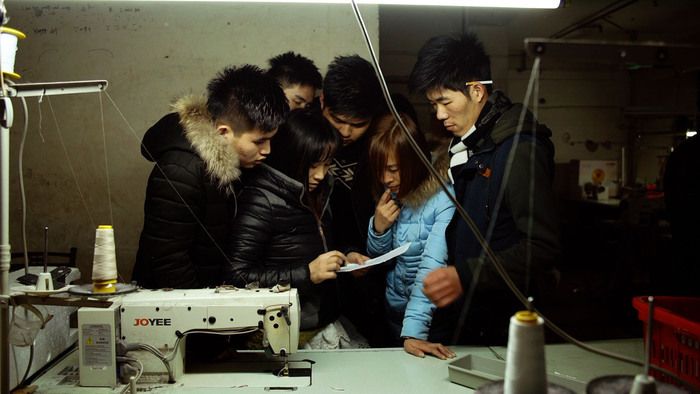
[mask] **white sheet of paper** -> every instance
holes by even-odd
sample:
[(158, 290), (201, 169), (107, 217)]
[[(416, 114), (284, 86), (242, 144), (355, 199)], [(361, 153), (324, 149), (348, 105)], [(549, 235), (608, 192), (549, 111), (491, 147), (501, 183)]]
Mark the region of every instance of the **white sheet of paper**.
[(349, 263), (342, 267), (340, 269), (338, 272), (350, 272), (355, 270), (367, 268), (376, 265), (383, 263), (400, 255), (407, 251), (411, 244), (410, 242), (405, 244), (383, 255), (368, 260), (363, 264), (359, 264)]

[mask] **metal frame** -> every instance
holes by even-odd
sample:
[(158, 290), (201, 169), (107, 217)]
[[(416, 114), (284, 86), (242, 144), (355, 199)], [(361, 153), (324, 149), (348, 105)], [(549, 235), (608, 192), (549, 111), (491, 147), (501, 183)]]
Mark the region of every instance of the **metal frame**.
[(91, 93), (100, 92), (106, 89), (108, 84), (106, 80), (90, 80), (84, 81), (15, 84), (3, 86), (2, 92), (0, 92), (0, 111), (2, 111), (0, 119), (0, 392), (4, 394), (9, 393), (9, 300), (10, 293), (9, 274), (11, 256), (9, 240), (9, 185), (10, 177), (9, 173), (10, 145), (10, 131), (14, 117), (11, 97), (36, 97), (56, 95)]

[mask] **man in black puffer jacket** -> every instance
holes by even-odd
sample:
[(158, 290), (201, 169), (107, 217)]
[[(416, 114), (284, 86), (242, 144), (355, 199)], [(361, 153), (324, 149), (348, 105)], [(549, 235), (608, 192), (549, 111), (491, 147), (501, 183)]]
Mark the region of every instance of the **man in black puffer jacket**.
[(188, 96), (180, 99), (173, 106), (174, 112), (165, 116), (147, 131), (142, 142), (142, 155), (156, 164), (148, 180), (144, 210), (145, 215), (133, 277), (142, 286), (148, 288), (198, 288), (214, 286), (222, 283), (222, 268), (227, 258), (223, 249), (236, 211), (236, 185), (241, 173), (240, 168), (251, 168), (263, 161), (270, 151), (270, 140), (288, 112), (288, 104), (279, 84), (257, 67), (247, 65), (239, 68), (231, 67), (224, 70), (208, 83), (208, 97)]

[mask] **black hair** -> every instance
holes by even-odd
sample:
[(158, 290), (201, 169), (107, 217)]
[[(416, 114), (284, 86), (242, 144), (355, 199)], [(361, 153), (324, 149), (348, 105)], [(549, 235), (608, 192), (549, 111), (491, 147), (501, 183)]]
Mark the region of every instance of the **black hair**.
[(409, 116), (412, 121), (417, 125), (419, 123), (418, 119), (418, 115), (413, 105), (408, 98), (404, 95), (400, 93), (392, 93), (391, 97), (395, 107), (398, 113)]
[[(464, 84), (467, 82), (491, 79), (490, 60), (482, 44), (474, 33), (465, 33), (458, 36), (449, 36), (445, 35), (434, 37), (428, 40), (419, 51), (418, 58), (409, 78), (409, 91), (424, 94), (429, 90), (445, 88), (468, 94), (468, 87)], [(492, 85), (486, 85), (487, 92), (491, 93)]]
[(372, 66), (368, 61), (357, 55), (335, 57), (334, 61), (328, 66), (328, 70), (324, 79), (323, 94), (323, 103), (333, 114), (346, 116), (357, 119), (371, 119), (385, 111), (386, 106), (378, 79)]
[(270, 67), (267, 72), (268, 75), (275, 79), (284, 87), (295, 84), (312, 86), (316, 89), (321, 89), (322, 85), (322, 77), (318, 69), (315, 65), (313, 61), (299, 54), (290, 51), (269, 59), (269, 63)]
[[(298, 109), (291, 111), (285, 122), (279, 128), (277, 134), (271, 139), (271, 152), (266, 161), (271, 166), (303, 184), (304, 190), (308, 190), (308, 178), (309, 170), (313, 164), (327, 160), (333, 157), (336, 151), (341, 144), (341, 138), (331, 124), (327, 121), (318, 108)], [(308, 201), (314, 208), (320, 210), (319, 203), (312, 195)]]
[(289, 110), (286, 98), (278, 82), (264, 73), (259, 67), (251, 65), (245, 65), (240, 67), (228, 67), (221, 71), (208, 83), (207, 88), (208, 93), (207, 108), (212, 118), (229, 124), (237, 132), (243, 132), (254, 128), (258, 128), (264, 131), (271, 131), (277, 128), (284, 120)]

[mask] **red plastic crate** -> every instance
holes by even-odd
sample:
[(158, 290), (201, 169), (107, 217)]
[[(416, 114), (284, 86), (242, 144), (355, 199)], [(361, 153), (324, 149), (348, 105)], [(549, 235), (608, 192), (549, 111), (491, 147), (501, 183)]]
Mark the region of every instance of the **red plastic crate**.
[[(700, 386), (700, 298), (682, 297), (654, 296), (653, 325), (650, 359), (651, 364), (664, 368), (673, 372), (683, 379), (696, 386)], [(638, 312), (638, 317), (644, 324), (644, 331), (646, 336), (648, 313), (648, 297), (633, 297), (633, 305)], [(660, 380), (676, 384), (676, 382), (668, 378), (661, 373), (652, 370), (651, 375)]]

